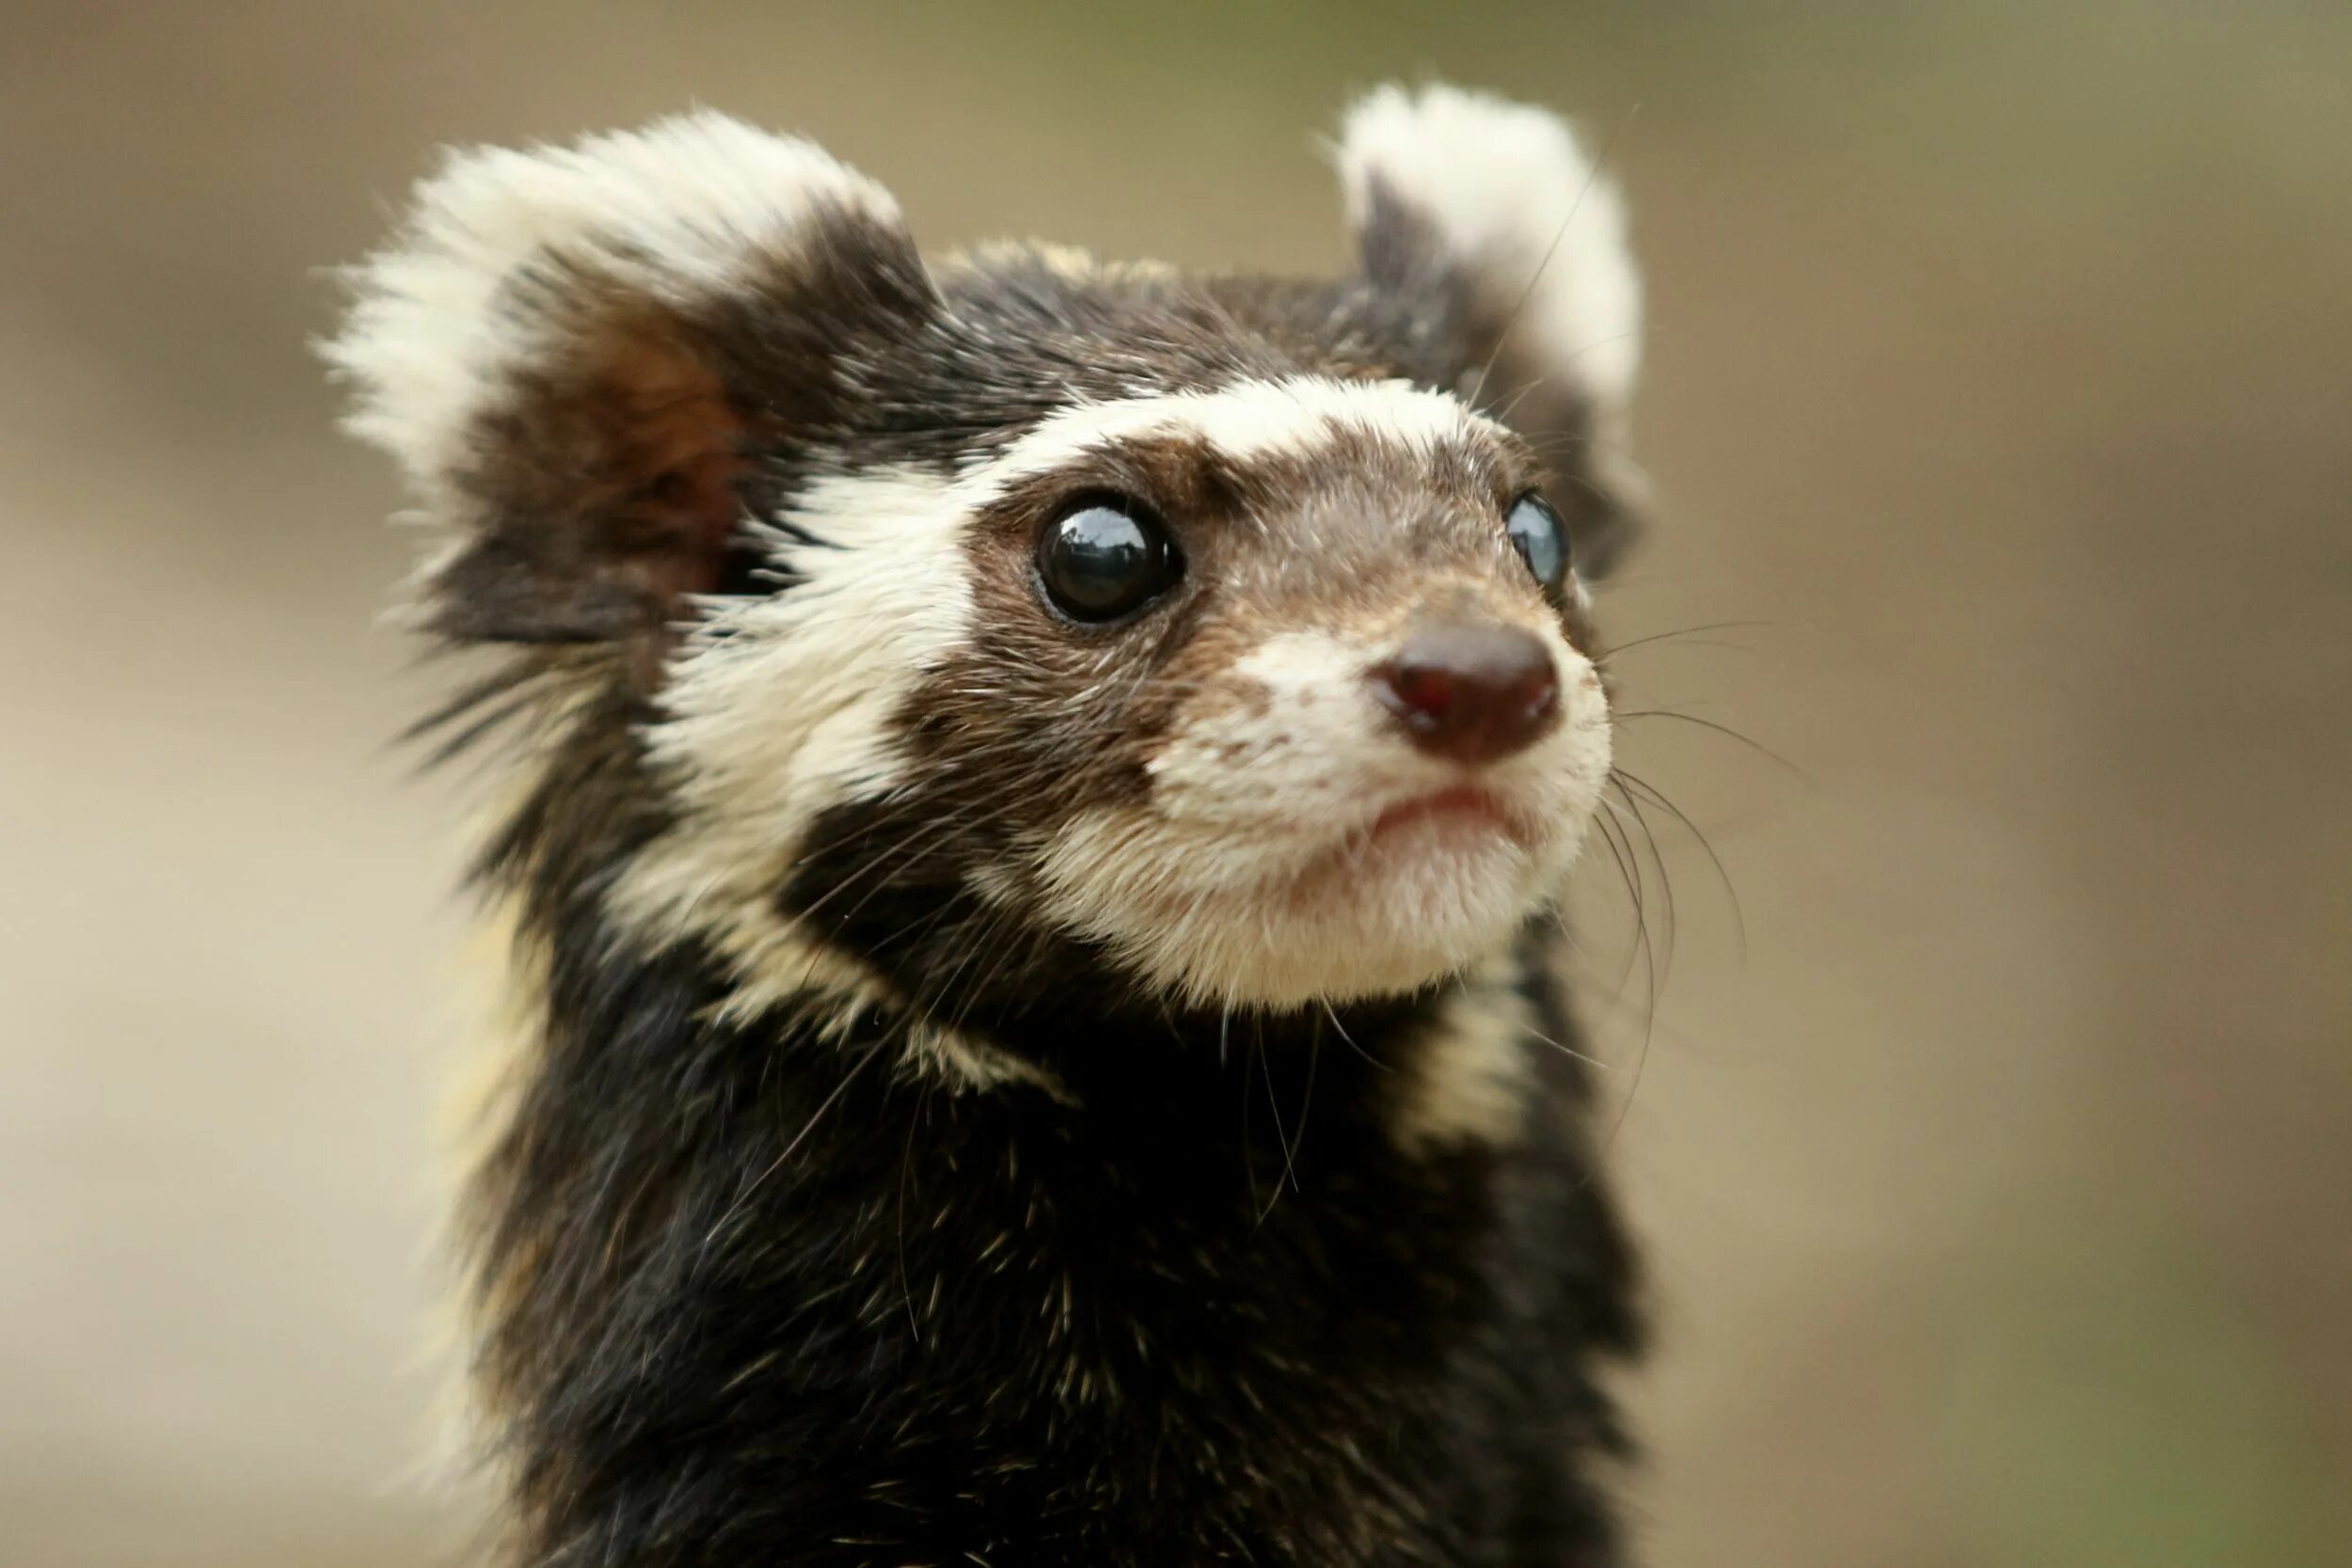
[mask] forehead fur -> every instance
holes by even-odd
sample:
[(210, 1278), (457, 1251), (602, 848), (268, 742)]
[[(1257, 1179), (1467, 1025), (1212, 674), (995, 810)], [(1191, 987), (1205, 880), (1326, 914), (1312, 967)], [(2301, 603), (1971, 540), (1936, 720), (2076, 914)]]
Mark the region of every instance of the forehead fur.
[(1244, 380), (1223, 387), (1077, 404), (1047, 418), (986, 470), (1001, 485), (1060, 468), (1089, 454), (1120, 443), (1164, 437), (1196, 440), (1216, 457), (1240, 464), (1269, 455), (1306, 456), (1350, 435), (1408, 452), (1431, 452), (1445, 445), (1502, 438), (1502, 429), (1475, 415), (1455, 398), (1398, 380), (1349, 383), (1324, 376), (1295, 375), (1273, 379)]

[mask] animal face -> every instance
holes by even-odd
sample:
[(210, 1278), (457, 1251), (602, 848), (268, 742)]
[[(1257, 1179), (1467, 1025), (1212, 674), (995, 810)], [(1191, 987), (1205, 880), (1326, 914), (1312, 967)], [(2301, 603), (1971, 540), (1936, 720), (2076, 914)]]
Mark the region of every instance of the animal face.
[(561, 713), (539, 762), (538, 811), (623, 827), (548, 829), (625, 941), (707, 942), (755, 1006), (817, 986), (945, 1007), (1081, 981), (1164, 1006), (1290, 1007), (1417, 990), (1494, 951), (1558, 894), (1608, 774), (1611, 736), (1584, 585), (1620, 548), (1629, 522), (1618, 446), (1639, 306), (1614, 199), (1549, 115), (1436, 88), (1376, 94), (1352, 115), (1341, 155), (1360, 266), (1336, 283), (1196, 278), (1026, 246), (927, 266), (884, 193), (808, 146), (706, 116), (558, 152), (468, 154), (425, 188), (407, 234), (359, 275), (360, 303), (331, 354), (360, 388), (355, 426), (400, 454), (447, 543), (420, 578), (418, 614), (446, 639), (511, 644)]

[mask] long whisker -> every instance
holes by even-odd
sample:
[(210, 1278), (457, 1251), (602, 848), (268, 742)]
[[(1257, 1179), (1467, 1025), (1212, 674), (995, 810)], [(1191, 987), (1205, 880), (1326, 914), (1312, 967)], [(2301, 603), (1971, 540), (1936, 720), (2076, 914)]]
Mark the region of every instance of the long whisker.
[(1641, 709), (1612, 713), (1613, 720), (1622, 721), (1658, 718), (1677, 721), (1709, 730), (1744, 746), (1775, 764), (1804, 784), (1818, 786), (1818, 782), (1803, 768), (1771, 748), (1723, 723), (1674, 709)]
[(1727, 870), (1708, 836), (1690, 816), (1649, 783), (1619, 766), (1612, 771), (1627, 786), (1637, 789), (1677, 820), (1697, 843), (1712, 865), (1733, 912), (1740, 959), (1744, 962), (1747, 956), (1747, 930), (1739, 896)]
[(1262, 1023), (1254, 1028), (1258, 1037), (1254, 1051), (1284, 1162), (1283, 1172), (1275, 1184), (1274, 1193), (1258, 1217), (1258, 1223), (1263, 1225), (1280, 1196), (1285, 1180), (1295, 1192), (1296, 1184), (1293, 1144), (1283, 1125), (1266, 1053), (1263, 1044)]
[[(1646, 922), (1637, 915), (1637, 932), (1645, 973), (1647, 993), (1641, 1036), (1625, 1097), (1618, 1109), (1603, 1145), (1604, 1151), (1613, 1147), (1639, 1088), (1656, 1029), (1659, 999), (1662, 983), (1661, 962), (1648, 937)], [(1617, 831), (1624, 832), (1624, 822), (1615, 819), (1614, 808), (1603, 798), (1604, 816), (1616, 822)], [(1640, 863), (1637, 856), (1632, 863), (1638, 872)]]
[(755, 1179), (744, 1187), (706, 1234), (701, 1247), (706, 1252), (733, 1218), (777, 1169), (789, 1160), (824, 1117), (850, 1087), (863, 1069), (882, 1053), (882, 1047), (878, 1044), (869, 1048), (843, 1075), (813, 1112), (802, 1129)]
[(1570, 1047), (1530, 1026), (1524, 1031), (1531, 1038), (1572, 1059), (1603, 1072), (1613, 1073), (1624, 1071), (1624, 1068)]
[(1645, 953), (1648, 943), (1645, 893), (1629, 842), (1625, 840), (1623, 827), (1605, 798), (1600, 803), (1604, 810), (1594, 821), (1615, 864), (1631, 903), (1635, 923), (1635, 940), (1628, 948), (1625, 964), (1615, 983), (1620, 990), (1629, 979), (1634, 963)]
[[(1760, 620), (1731, 620), (1698, 625), (1652, 634), (1610, 645), (1596, 662), (1601, 664), (1631, 649), (1695, 635), (1724, 630), (1767, 628), (1774, 626), (1775, 623)], [(1739, 644), (1720, 644), (1735, 647)]]
[(1320, 1003), (1323, 1012), (1341, 1039), (1360, 1058), (1375, 1069), (1391, 1074), (1396, 1070), (1394, 1067), (1376, 1058), (1352, 1038), (1327, 999)]
[(1661, 970), (1670, 968), (1679, 933), (1677, 900), (1671, 882), (1671, 876), (1654, 830), (1639, 801), (1623, 784), (1619, 784), (1620, 795), (1641, 828), (1658, 875), (1662, 913), (1666, 926), (1666, 940), (1661, 956)]
[[(1253, 1102), (1256, 1097), (1249, 1069), (1253, 1061), (1237, 1074), (1242, 1090), (1241, 1123), (1239, 1146), (1245, 1172), (1250, 1190), (1252, 1204), (1258, 1209), (1260, 1225), (1271, 1212), (1273, 1201), (1279, 1198), (1280, 1188), (1278, 1181), (1274, 1199), (1260, 1201), (1255, 1148), (1250, 1137), (1250, 1124)], [(1232, 1020), (1229, 1006), (1221, 1030), (1220, 1058), (1223, 1053), (1222, 1030)], [(1262, 1040), (1253, 1050), (1262, 1048)]]
[(916, 1132), (927, 1117), (933, 1086), (927, 1081), (919, 1093), (914, 1114), (911, 1118), (903, 1151), (897, 1196), (896, 1234), (897, 1258), (903, 1302), (914, 1340), (920, 1346), (923, 1338), (913, 1298), (911, 1276), (907, 1259), (905, 1225), (907, 1192)]

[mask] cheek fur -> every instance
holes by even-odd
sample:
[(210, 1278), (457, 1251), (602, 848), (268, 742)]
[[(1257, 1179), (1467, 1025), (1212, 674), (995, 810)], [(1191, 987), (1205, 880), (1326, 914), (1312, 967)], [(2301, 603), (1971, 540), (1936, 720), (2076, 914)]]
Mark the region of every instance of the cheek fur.
[(649, 736), (652, 759), (675, 776), (680, 802), (705, 831), (736, 840), (730, 848), (758, 859), (793, 845), (817, 813), (840, 800), (889, 786), (900, 768), (893, 721), (923, 674), (970, 637), (973, 594), (959, 542), (963, 517), (949, 483), (918, 472), (890, 471), (818, 481), (785, 519), (791, 531), (823, 542), (812, 548), (772, 532), (771, 558), (799, 580), (767, 598), (727, 605), (701, 627), (661, 700), (668, 717)]
[(674, 819), (661, 834), (632, 857), (606, 898), (618, 928), (656, 947), (688, 937), (705, 940), (733, 970), (733, 1007), (748, 1013), (816, 993), (849, 1018), (883, 999), (883, 988), (857, 960), (815, 944), (777, 905), (813, 826), (830, 807), (887, 793), (914, 770), (903, 748), (899, 715), (921, 681), (970, 638), (974, 597), (961, 536), (968, 511), (951, 482), (912, 471), (892, 470), (817, 481), (768, 540), (773, 560), (793, 580), (771, 597), (722, 606), (696, 632), (661, 696), (665, 716), (646, 733), (648, 759), (665, 782)]

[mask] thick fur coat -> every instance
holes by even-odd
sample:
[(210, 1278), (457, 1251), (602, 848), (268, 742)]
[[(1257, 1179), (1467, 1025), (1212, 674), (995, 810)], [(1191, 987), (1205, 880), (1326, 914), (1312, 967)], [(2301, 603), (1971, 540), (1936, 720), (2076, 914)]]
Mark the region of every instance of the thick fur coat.
[(811, 146), (705, 114), (560, 149), (453, 156), (388, 249), (355, 272), (356, 305), (328, 355), (354, 389), (353, 429), (399, 459), (436, 539), (407, 602), (428, 636), (508, 654), (437, 721), (448, 745), (500, 747), (515, 781), (477, 873), (511, 929), (517, 1033), (488, 1103), (466, 1215), (484, 1447), (506, 1491), (505, 1551), (532, 1568), (1602, 1565), (1624, 1561), (1606, 1474), (1628, 1446), (1598, 1373), (1639, 1345), (1629, 1252), (1598, 1167), (1555, 911), (1609, 775), (1611, 719), (1590, 594), (1633, 530), (1623, 419), (1638, 359), (1640, 297), (1616, 195), (1552, 117), (1477, 94), (1378, 91), (1349, 114), (1338, 157), (1358, 261), (1335, 281), (1194, 277), (1031, 245), (927, 262), (886, 193)]

